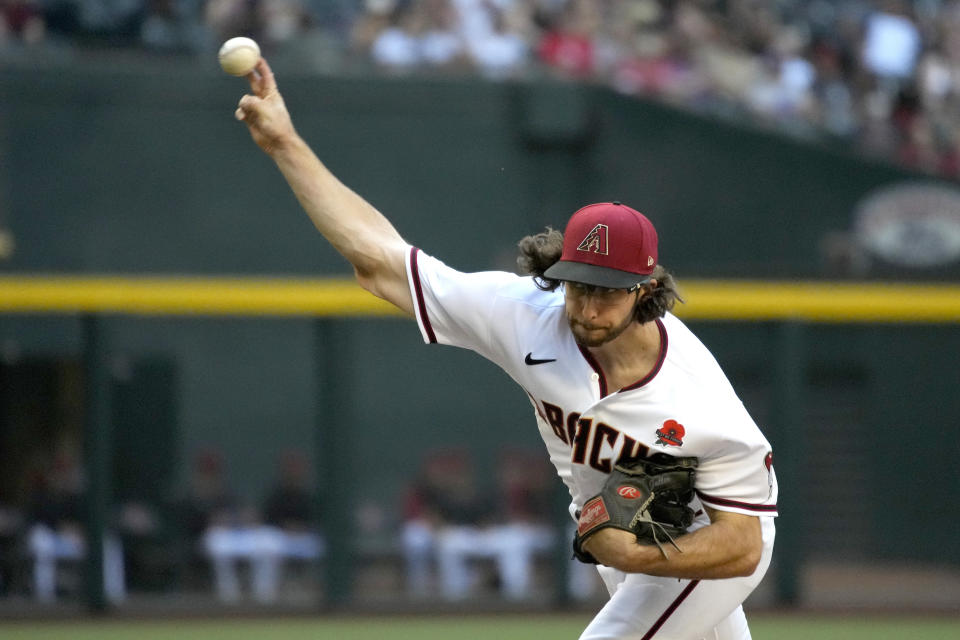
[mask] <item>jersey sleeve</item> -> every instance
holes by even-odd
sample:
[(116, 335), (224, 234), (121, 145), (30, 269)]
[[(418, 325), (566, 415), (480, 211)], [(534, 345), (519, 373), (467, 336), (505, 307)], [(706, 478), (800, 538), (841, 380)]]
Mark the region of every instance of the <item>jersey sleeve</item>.
[(767, 442), (761, 435), (754, 441), (729, 442), (724, 444), (719, 455), (702, 462), (697, 472), (697, 494), (703, 504), (714, 509), (752, 515), (776, 516), (778, 487), (775, 473), (772, 463), (772, 453)]
[(412, 246), (409, 252), (407, 270), (409, 284), (414, 303), (415, 316), (425, 342), (445, 344), (467, 348), (487, 355), (490, 349), (492, 323), (491, 318), (497, 293), (506, 284), (516, 279), (515, 275), (505, 272), (486, 272), (466, 273), (457, 271)]

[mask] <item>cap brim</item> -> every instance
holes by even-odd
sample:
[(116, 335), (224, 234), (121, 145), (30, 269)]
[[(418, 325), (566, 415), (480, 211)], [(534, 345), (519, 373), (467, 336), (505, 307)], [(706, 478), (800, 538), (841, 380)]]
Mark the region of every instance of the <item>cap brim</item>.
[(621, 289), (629, 289), (650, 280), (651, 276), (633, 273), (611, 268), (576, 262), (564, 261), (558, 261), (544, 272), (545, 277), (556, 280), (577, 282), (601, 287)]

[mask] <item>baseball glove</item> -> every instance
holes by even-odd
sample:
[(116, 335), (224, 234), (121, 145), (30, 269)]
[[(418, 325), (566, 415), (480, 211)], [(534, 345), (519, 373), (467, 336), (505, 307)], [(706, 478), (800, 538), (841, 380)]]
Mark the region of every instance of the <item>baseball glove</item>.
[(665, 556), (664, 542), (668, 542), (680, 551), (673, 538), (682, 535), (691, 524), (695, 515), (689, 504), (693, 497), (695, 472), (698, 461), (695, 457), (673, 457), (659, 452), (649, 457), (622, 461), (616, 465), (599, 493), (585, 503), (578, 517), (578, 528), (573, 541), (574, 557), (583, 562), (597, 564), (597, 560), (582, 548), (582, 542), (598, 531), (608, 526), (635, 533), (638, 543), (656, 545)]

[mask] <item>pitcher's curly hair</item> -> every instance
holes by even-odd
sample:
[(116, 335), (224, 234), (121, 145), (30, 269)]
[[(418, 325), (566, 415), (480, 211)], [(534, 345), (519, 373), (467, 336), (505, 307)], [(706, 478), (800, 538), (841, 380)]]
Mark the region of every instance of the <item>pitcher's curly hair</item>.
[[(561, 258), (563, 244), (563, 233), (548, 226), (545, 231), (522, 238), (518, 243), (519, 255), (516, 262), (522, 273), (532, 276), (537, 287), (545, 291), (554, 291), (560, 286), (561, 281), (545, 277), (544, 272)], [(666, 312), (672, 310), (677, 302), (683, 302), (674, 277), (660, 264), (655, 267), (651, 277), (657, 281), (656, 286), (644, 285), (644, 289), (646, 293), (641, 297), (636, 307), (636, 320), (642, 324), (664, 316)]]

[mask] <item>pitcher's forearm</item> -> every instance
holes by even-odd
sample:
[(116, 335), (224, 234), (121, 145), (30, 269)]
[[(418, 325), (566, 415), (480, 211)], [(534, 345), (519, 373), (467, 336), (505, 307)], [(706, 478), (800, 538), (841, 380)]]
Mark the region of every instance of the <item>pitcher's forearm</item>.
[(390, 222), (375, 208), (345, 185), (328, 170), (305, 142), (297, 136), (290, 136), (269, 153), (284, 176), (301, 205), (315, 226), (325, 238), (353, 267), (358, 282), (364, 289), (393, 304), (408, 314), (413, 314), (413, 301), (407, 285), (405, 262), (408, 246)]
[(734, 514), (723, 514), (710, 525), (680, 537), (676, 541), (682, 552), (665, 543), (662, 550), (654, 545), (638, 544), (633, 533), (613, 528), (604, 529), (594, 534), (584, 542), (584, 548), (601, 563), (629, 573), (642, 573), (659, 576), (694, 579), (721, 579), (751, 575), (760, 561), (763, 543), (759, 518)]
[(295, 137), (271, 154), (301, 205), (316, 227), (332, 246), (348, 260), (360, 274), (376, 270), (383, 261), (383, 249), (405, 243), (390, 222), (375, 208), (345, 185), (328, 170), (301, 138)]
[(750, 575), (755, 570), (760, 558), (761, 541), (757, 540), (753, 545), (744, 542), (753, 537), (732, 529), (725, 523), (715, 523), (678, 539), (678, 544), (684, 552), (678, 552), (667, 546), (667, 558), (656, 548), (643, 548), (645, 559), (637, 563), (644, 573), (662, 576), (698, 579), (721, 579)]

